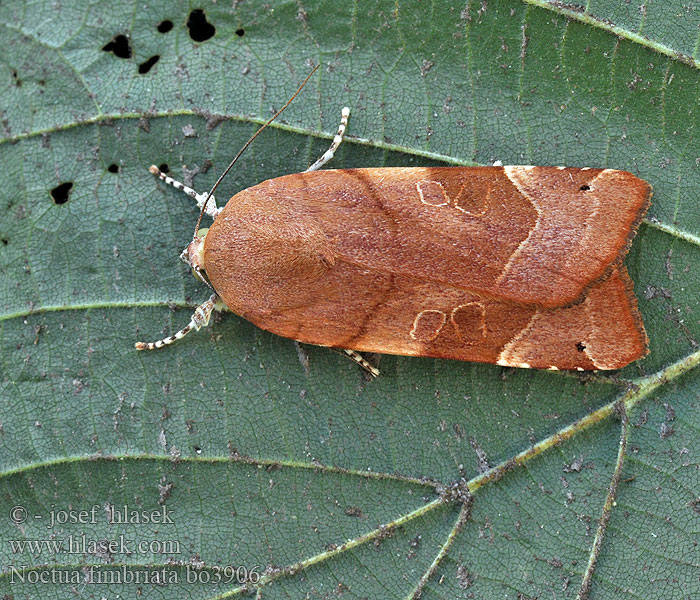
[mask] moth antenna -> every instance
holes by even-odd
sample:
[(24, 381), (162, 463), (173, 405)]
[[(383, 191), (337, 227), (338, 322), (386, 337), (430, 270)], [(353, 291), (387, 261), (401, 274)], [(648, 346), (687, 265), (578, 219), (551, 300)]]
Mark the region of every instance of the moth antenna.
[(317, 64), (303, 81), (295, 92), (283, 106), (263, 125), (259, 128), (243, 146), (235, 156), (228, 166), (217, 180), (206, 196), (196, 224), (193, 239), (197, 237), (199, 228), (210, 197), (214, 194), (215, 190), (237, 161), (242, 154), (258, 135), (280, 115), (289, 105), (301, 91), (319, 67)]

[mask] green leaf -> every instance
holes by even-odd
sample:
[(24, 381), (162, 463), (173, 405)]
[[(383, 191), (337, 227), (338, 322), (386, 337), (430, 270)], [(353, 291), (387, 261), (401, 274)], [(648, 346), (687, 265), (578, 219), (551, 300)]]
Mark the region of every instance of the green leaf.
[[(697, 550), (699, 524), (698, 411), (700, 219), (696, 192), (700, 188), (697, 5), (590, 2), (586, 8), (546, 0), (471, 2), (275, 2), (131, 3), (27, 0), (0, 4), (1, 129), (0, 250), (0, 591), (6, 598), (233, 598), (257, 593), (257, 597), (432, 598), (690, 598), (700, 596)], [(353, 108), (347, 138), (331, 164), (336, 167), (444, 164), (562, 164), (629, 169), (654, 185), (654, 202), (627, 259), (650, 340), (650, 356), (616, 373), (581, 375), (383, 355), (380, 378), (369, 382), (355, 364), (323, 348), (308, 348), (308, 373), (292, 341), (273, 336), (230, 314), (165, 351), (137, 354), (132, 343), (178, 330), (208, 293), (177, 258), (192, 233), (197, 211), (189, 198), (153, 179), (146, 167), (163, 164), (198, 190), (206, 190), (253, 131), (281, 106), (316, 63), (322, 67), (284, 115), (257, 139), (218, 191), (219, 200), (265, 179), (303, 170), (329, 146), (343, 105)], [(125, 523), (107, 522), (109, 508), (138, 511)], [(197, 8), (204, 9), (198, 25), (187, 28)]]

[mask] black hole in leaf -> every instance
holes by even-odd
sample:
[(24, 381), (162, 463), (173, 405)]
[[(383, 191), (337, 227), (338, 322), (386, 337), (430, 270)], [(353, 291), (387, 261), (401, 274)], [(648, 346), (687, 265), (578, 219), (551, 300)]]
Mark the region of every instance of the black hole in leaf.
[(65, 203), (69, 199), (69, 195), (70, 191), (73, 186), (73, 182), (65, 182), (60, 184), (54, 188), (50, 192), (54, 202), (57, 204), (61, 204)]
[(235, 33), (238, 37), (243, 37), (245, 34), (245, 30), (242, 28), (240, 28), (236, 30)]
[(119, 171), (119, 167), (117, 164), (113, 163), (109, 165), (107, 169), (110, 173), (118, 173)]
[(168, 20), (164, 20), (157, 24), (157, 30), (161, 33), (166, 33), (173, 29), (173, 25), (172, 21)]
[(159, 61), (160, 57), (159, 55), (154, 55), (144, 62), (139, 65), (138, 70), (140, 74), (144, 74), (148, 73), (153, 66)]
[(588, 191), (590, 190), (590, 186), (586, 185), (582, 185), (580, 188), (580, 191)]
[(2, 238), (1, 241), (3, 245), (7, 246), (9, 244), (9, 240), (6, 238)]
[(169, 166), (166, 164), (168, 163), (163, 163), (158, 167), (161, 172), (165, 173), (169, 172)]
[(17, 71), (13, 69), (12, 71), (12, 75), (14, 82), (14, 83), (17, 87), (21, 87), (22, 85), (22, 80), (20, 79)]
[(119, 34), (102, 48), (103, 51), (109, 52), (113, 52), (117, 57), (125, 59), (130, 58), (132, 54), (128, 38), (124, 34)]
[(579, 352), (583, 352), (586, 348), (585, 344), (584, 344), (581, 342), (580, 342), (576, 344), (576, 348)]
[(214, 36), (216, 31), (214, 26), (207, 21), (205, 13), (202, 9), (195, 9), (190, 14), (187, 22), (187, 26), (189, 30), (190, 36), (195, 42), (203, 42)]

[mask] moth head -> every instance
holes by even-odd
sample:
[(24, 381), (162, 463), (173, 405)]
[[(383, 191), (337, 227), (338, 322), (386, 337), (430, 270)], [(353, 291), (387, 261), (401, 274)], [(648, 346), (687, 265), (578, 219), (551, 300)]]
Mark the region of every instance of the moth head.
[(195, 277), (208, 284), (208, 281), (205, 277), (204, 261), (203, 256), (204, 243), (208, 230), (206, 227), (198, 230), (197, 234), (193, 239), (185, 248), (180, 255), (181, 259), (192, 268), (193, 274)]

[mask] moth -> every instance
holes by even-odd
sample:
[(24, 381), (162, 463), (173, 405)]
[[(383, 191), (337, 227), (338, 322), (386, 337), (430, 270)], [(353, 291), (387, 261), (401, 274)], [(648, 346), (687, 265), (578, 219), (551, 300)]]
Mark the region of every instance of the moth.
[(532, 166), (374, 168), (318, 170), (334, 156), (346, 129), (350, 109), (343, 108), (339, 129), (328, 151), (305, 171), (265, 181), (235, 194), (222, 209), (217, 207), (212, 192), (199, 194), (151, 166), (151, 173), (191, 196), (214, 221), (208, 229), (199, 229), (181, 256), (212, 289), (212, 296), (197, 308), (189, 324), (177, 333), (153, 343), (136, 343), (138, 349), (160, 348), (207, 324), (213, 311), (227, 308), (265, 330), (301, 342), (341, 349), (374, 374), (376, 370), (358, 352), (432, 357), (557, 370), (603, 370), (620, 368), (647, 354), (647, 339), (629, 275), (622, 262), (653, 195), (649, 184), (628, 172), (610, 169)]

